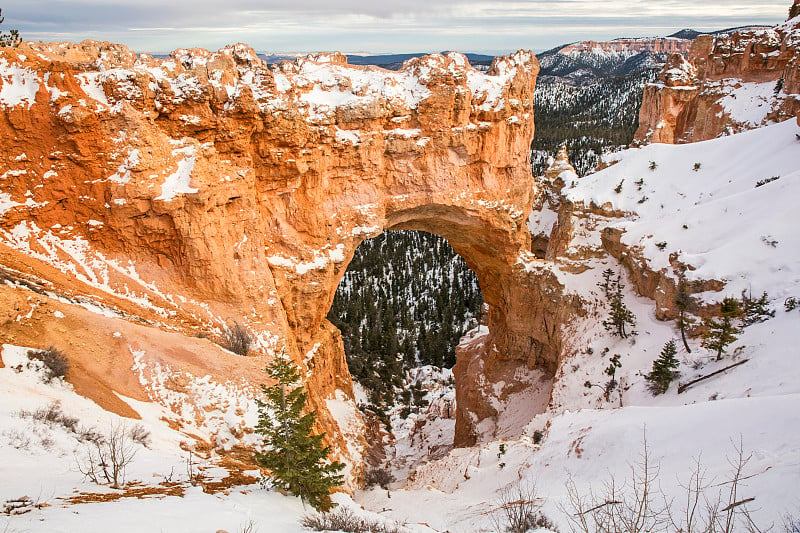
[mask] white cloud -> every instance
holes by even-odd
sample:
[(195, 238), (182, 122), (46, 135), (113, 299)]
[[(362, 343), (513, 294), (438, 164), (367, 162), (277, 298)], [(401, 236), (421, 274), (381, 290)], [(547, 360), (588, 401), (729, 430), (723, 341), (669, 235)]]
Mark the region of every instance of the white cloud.
[(231, 0), (224, 2), (208, 0), (164, 2), (160, 0), (12, 0), (2, 5), (6, 21), (1, 28), (19, 28), (25, 38), (39, 40), (79, 40), (93, 38), (121, 42), (141, 51), (168, 51), (178, 47), (199, 46), (214, 49), (231, 42), (244, 41), (262, 51), (305, 51), (320, 50), (416, 52), (455, 49), (468, 51), (507, 50), (522, 48), (541, 49), (589, 37), (597, 39), (642, 35), (663, 35), (682, 28), (717, 29), (745, 24), (773, 24), (785, 19), (790, 2), (786, 0), (765, 0), (757, 2), (730, 0), (699, 2), (692, 0), (509, 0), (497, 1), (475, 0), (385, 0), (381, 2), (313, 0)]

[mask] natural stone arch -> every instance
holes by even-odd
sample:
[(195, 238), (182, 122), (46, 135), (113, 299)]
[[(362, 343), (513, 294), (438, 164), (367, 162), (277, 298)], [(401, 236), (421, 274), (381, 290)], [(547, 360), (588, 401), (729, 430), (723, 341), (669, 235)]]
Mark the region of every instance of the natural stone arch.
[[(474, 424), (494, 415), (488, 398), (493, 375), (524, 365), (554, 371), (560, 350), (560, 326), (569, 308), (551, 271), (536, 266), (525, 223), (536, 193), (528, 156), (533, 135), (533, 94), (539, 64), (530, 52), (497, 59), (486, 75), (472, 69), (462, 54), (433, 55), (408, 61), (399, 72), (348, 65), (340, 53), (316, 56), (270, 68), (248, 46), (236, 45), (214, 53), (203, 50), (178, 50), (167, 61), (134, 54), (123, 46), (89, 41), (76, 45), (23, 44), (19, 49), (1, 51), (6, 61), (28, 69), (36, 81), (34, 99), (6, 109), (0, 128), (3, 162), (25, 153), (32, 170), (1, 190), (14, 205), (24, 206), (33, 190), (28, 214), (41, 228), (69, 226), (96, 251), (136, 263), (136, 279), (116, 271), (108, 287), (128, 291), (131, 286), (173, 310), (169, 325), (190, 332), (202, 331), (225, 317), (240, 317), (258, 334), (261, 347), (287, 351), (306, 369), (311, 402), (320, 412), (320, 422), (342, 454), (357, 459), (360, 429), (346, 428), (325, 408), (328, 400), (353, 394), (339, 333), (325, 318), (338, 283), (360, 241), (385, 229), (424, 229), (447, 238), (478, 275), (489, 310), (490, 335), (483, 349), (459, 357), (459, 444), (475, 440)], [(11, 210), (0, 219), (3, 228), (11, 229), (20, 221), (21, 211)], [(56, 160), (55, 174), (47, 174), (39, 162)], [(477, 374), (483, 376), (485, 387), (466, 386)], [(151, 281), (158, 290), (138, 282), (139, 277)]]
[[(455, 370), (457, 401), (455, 446), (472, 445), (477, 437), (476, 426), (486, 419), (497, 417), (493, 400), (495, 383), (506, 382), (508, 394), (519, 391), (512, 379), (519, 366), (536, 367), (551, 375), (555, 372), (561, 348), (560, 332), (558, 327), (566, 318), (570, 305), (561, 295), (561, 286), (547, 269), (530, 269), (530, 263), (522, 264), (521, 258), (529, 259), (530, 237), (529, 232), (498, 225), (496, 220), (487, 220), (482, 213), (470, 214), (459, 208), (437, 204), (392, 213), (387, 216), (387, 229), (423, 230), (445, 238), (477, 276), (488, 314), (489, 336), (479, 349), (468, 347), (459, 349)], [(480, 380), (484, 386), (477, 386)]]

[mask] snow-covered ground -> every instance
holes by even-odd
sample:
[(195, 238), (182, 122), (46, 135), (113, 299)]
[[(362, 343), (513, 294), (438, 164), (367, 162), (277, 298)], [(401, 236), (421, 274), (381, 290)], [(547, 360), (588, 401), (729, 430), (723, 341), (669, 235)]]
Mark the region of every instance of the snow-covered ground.
[(454, 378), (451, 370), (428, 365), (411, 369), (407, 374), (404, 386), (409, 387), (413, 384), (418, 384), (425, 393), (423, 399), (426, 405), (412, 409), (407, 413), (403, 412), (405, 406), (397, 404), (388, 413), (391, 425), (392, 441), (388, 443), (386, 466), (397, 480), (405, 481), (411, 471), (431, 457), (438, 457), (451, 450), (454, 437), (455, 421), (455, 399)]
[[(142, 421), (132, 421), (107, 412), (94, 403), (76, 394), (70, 385), (59, 379), (44, 383), (40, 372), (30, 367), (26, 348), (2, 345), (2, 358), (5, 368), (0, 368), (0, 526), (6, 532), (97, 532), (113, 530), (123, 532), (158, 531), (215, 531), (221, 528), (235, 533), (251, 522), (265, 531), (272, 527), (279, 531), (301, 531), (296, 519), (305, 512), (301, 502), (252, 485), (214, 494), (206, 494), (200, 486), (193, 486), (188, 479), (190, 470), (194, 476), (201, 472), (209, 481), (225, 477), (228, 473), (200, 455), (189, 455), (192, 444), (187, 436), (171, 429), (165, 420), (171, 413), (152, 404), (124, 398), (142, 417)], [(152, 489), (153, 494), (136, 496), (133, 491), (116, 501), (72, 504), (69, 500), (83, 493), (102, 495), (127, 493), (91, 483), (80, 471), (85, 468), (90, 443), (78, 435), (89, 430), (107, 434), (112, 427), (141, 427), (149, 433), (146, 446), (128, 439), (135, 456), (125, 472), (125, 482)], [(77, 433), (58, 423), (46, 422), (31, 417), (30, 413), (49, 406), (58, 401), (58, 408), (64, 416), (79, 419)], [(29, 512), (14, 516), (2, 516), (5, 502), (25, 498), (30, 499)], [(165, 496), (177, 487), (184, 496)]]
[[(589, 270), (574, 269), (567, 263), (552, 266), (567, 290), (581, 296), (588, 315), (570, 324), (565, 332), (566, 352), (555, 381), (549, 412), (531, 418), (521, 438), (486, 443), (470, 449), (455, 449), (443, 458), (420, 466), (406, 489), (389, 492), (371, 488), (356, 495), (356, 502), (408, 523), (424, 523), (441, 532), (491, 530), (504, 488), (534, 486), (545, 514), (563, 531), (568, 531), (568, 480), (585, 496), (603, 491), (603, 483), (612, 478), (631, 489), (630, 468), (638, 461), (646, 439), (650, 461), (659, 465), (658, 495), (672, 502), (676, 515), (686, 496), (685, 488), (699, 460), (705, 473), (706, 497), (713, 499), (727, 488), (739, 447), (748, 461), (736, 501), (755, 498), (745, 506), (760, 527), (782, 527), (784, 514), (800, 515), (800, 446), (800, 384), (797, 380), (800, 311), (784, 311), (784, 299), (800, 295), (800, 236), (793, 209), (800, 192), (800, 129), (794, 120), (729, 137), (690, 145), (651, 145), (614, 154), (616, 164), (594, 175), (565, 181), (569, 200), (627, 213), (624, 217), (589, 216), (576, 222), (573, 247), (600, 251), (600, 228), (611, 226), (624, 230), (623, 244), (640, 250), (652, 270), (670, 269), (670, 255), (687, 266), (688, 280), (723, 280), (725, 290), (695, 295), (708, 304), (750, 289), (755, 297), (766, 291), (776, 317), (745, 328), (720, 361), (696, 339), (690, 339), (691, 354), (682, 347), (675, 323), (655, 320), (654, 301), (636, 295), (624, 268), (613, 258), (600, 256), (583, 262)], [(677, 394), (677, 382), (664, 395), (652, 397), (644, 377), (667, 340), (677, 340), (682, 384), (742, 360), (747, 362)], [(608, 311), (598, 286), (605, 268), (622, 273), (626, 305), (635, 313), (637, 335), (624, 339), (612, 336), (601, 325)], [(610, 379), (604, 372), (615, 353), (622, 363), (615, 376), (620, 385), (606, 397), (601, 387), (585, 387), (585, 382), (602, 385)], [(743, 520), (733, 531), (745, 530)]]
[[(754, 293), (767, 290), (774, 297), (784, 298), (800, 285), (800, 264), (797, 253), (800, 241), (796, 217), (796, 200), (800, 191), (800, 143), (796, 136), (800, 130), (794, 119), (782, 123), (711, 141), (682, 145), (655, 144), (611, 154), (617, 164), (576, 183), (566, 196), (572, 201), (608, 205), (614, 209), (629, 212), (633, 215), (613, 225), (625, 230), (624, 243), (641, 247), (654, 270), (668, 267), (670, 254), (677, 254), (677, 260), (695, 267), (687, 271), (687, 279), (717, 279), (727, 282), (726, 292), (738, 296), (743, 289), (752, 289)], [(615, 190), (621, 183), (621, 193)]]

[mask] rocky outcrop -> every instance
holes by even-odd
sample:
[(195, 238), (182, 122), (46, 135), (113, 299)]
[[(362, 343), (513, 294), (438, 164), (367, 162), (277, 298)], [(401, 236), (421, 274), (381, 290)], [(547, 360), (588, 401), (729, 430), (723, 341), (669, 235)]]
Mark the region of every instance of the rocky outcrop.
[(635, 135), (635, 142), (681, 143), (712, 139), (724, 134), (731, 134), (800, 115), (800, 85), (798, 81), (798, 66), (800, 59), (800, 21), (795, 20), (768, 30), (752, 30), (714, 36), (702, 35), (693, 42), (687, 60), (678, 55), (671, 55), (660, 75), (658, 83), (646, 85), (638, 129)]
[[(90, 41), (74, 45), (30, 43), (0, 52), (0, 240), (16, 252), (68, 275), (75, 290), (122, 303), (127, 317), (146, 316), (148, 325), (193, 335), (214, 336), (235, 319), (257, 335), (257, 357), (285, 349), (306, 371), (310, 399), (340, 455), (357, 463), (364, 446), (363, 425), (356, 411), (339, 332), (326, 319), (337, 285), (360, 241), (388, 229), (420, 229), (444, 236), (478, 276), (488, 311), (489, 336), (482, 352), (470, 354), (486, 362), (554, 369), (559, 355), (559, 324), (568, 311), (557, 304), (561, 288), (550, 272), (536, 268), (525, 223), (535, 194), (528, 152), (533, 133), (533, 94), (538, 68), (536, 58), (526, 51), (496, 60), (486, 75), (472, 69), (462, 54), (432, 55), (408, 61), (399, 72), (349, 66), (341, 53), (315, 55), (269, 68), (248, 46), (235, 45), (213, 53), (205, 50), (178, 50), (165, 60), (137, 54), (120, 45)], [(458, 430), (465, 442), (472, 436), (471, 420)], [(459, 399), (459, 408), (485, 414), (485, 410)], [(465, 371), (455, 376), (460, 383), (481, 377)], [(347, 404), (350, 413), (327, 408), (331, 401)]]
[[(611, 256), (615, 258), (626, 270), (637, 293), (654, 301), (655, 307), (655, 315), (658, 320), (674, 320), (679, 317), (680, 311), (676, 304), (676, 297), (678, 293), (678, 280), (676, 274), (689, 270), (687, 265), (680, 263), (676, 254), (670, 257), (670, 268), (657, 270), (651, 266), (640, 249), (626, 245), (622, 241), (623, 230), (608, 227), (601, 230), (601, 240), (603, 249)], [(710, 280), (698, 280), (688, 283), (687, 290), (690, 294), (709, 292), (721, 292), (725, 286), (724, 282), (712, 279)], [(701, 307), (694, 312), (699, 316), (706, 318), (714, 314)]]
[(566, 144), (564, 144), (550, 161), (544, 175), (537, 178), (540, 193), (537, 198), (527, 224), (532, 236), (532, 253), (538, 258), (542, 259), (553, 260), (564, 255), (571, 237), (572, 221), (572, 212), (571, 205), (563, 198), (563, 191), (565, 187), (573, 186), (579, 179), (576, 171), (569, 160)]
[(564, 55), (571, 55), (583, 53), (596, 53), (613, 54), (646, 52), (659, 53), (678, 53), (683, 54), (687, 53), (692, 41), (688, 39), (667, 37), (661, 38), (615, 39), (611, 41), (583, 41), (564, 46), (558, 53)]

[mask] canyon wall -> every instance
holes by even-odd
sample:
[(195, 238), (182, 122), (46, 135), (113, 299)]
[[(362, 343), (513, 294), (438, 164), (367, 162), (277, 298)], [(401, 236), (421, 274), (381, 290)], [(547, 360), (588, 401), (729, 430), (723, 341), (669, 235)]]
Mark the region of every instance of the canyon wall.
[[(525, 223), (536, 192), (530, 170), (529, 149), (533, 133), (533, 95), (538, 69), (536, 58), (528, 51), (497, 59), (486, 75), (472, 69), (462, 54), (432, 55), (408, 61), (399, 72), (349, 66), (341, 53), (319, 54), (270, 68), (245, 44), (214, 51), (178, 50), (165, 59), (135, 54), (121, 45), (86, 40), (82, 43), (29, 43), (0, 52), (0, 241), (10, 258), (4, 264), (25, 263), (33, 276), (78, 298), (89, 298), (127, 320), (196, 337), (217, 337), (225, 325), (241, 322), (256, 336), (255, 358), (285, 351), (305, 369), (311, 401), (340, 456), (357, 464), (364, 446), (363, 425), (357, 412), (339, 333), (325, 318), (338, 283), (360, 242), (387, 229), (417, 229), (443, 235), (476, 273), (488, 308), (489, 336), (480, 351), (465, 355), (472, 363), (457, 378), (460, 388), (473, 381), (492, 388), (482, 369), (526, 365), (554, 372), (560, 351), (560, 323), (569, 312), (554, 274), (531, 263), (530, 238)], [(461, 395), (458, 443), (475, 441), (474, 426), (492, 414), (483, 395)], [(33, 346), (53, 340), (37, 337), (36, 330), (17, 327), (13, 336), (0, 332), (0, 341)]]
[(648, 52), (657, 53), (677, 53), (684, 54), (688, 52), (692, 41), (688, 39), (674, 38), (652, 38), (616, 39), (609, 41), (582, 41), (568, 45), (559, 50), (558, 54), (567, 55), (573, 55), (582, 53), (609, 54)]
[(743, 31), (715, 36), (702, 34), (693, 42), (687, 59), (677, 54), (670, 56), (659, 77), (659, 83), (646, 85), (640, 114), (639, 127), (635, 135), (635, 142), (684, 143), (711, 139), (722, 135), (736, 133), (800, 115), (800, 21), (796, 18), (771, 29)]

